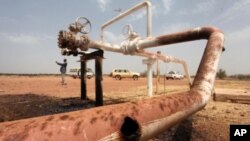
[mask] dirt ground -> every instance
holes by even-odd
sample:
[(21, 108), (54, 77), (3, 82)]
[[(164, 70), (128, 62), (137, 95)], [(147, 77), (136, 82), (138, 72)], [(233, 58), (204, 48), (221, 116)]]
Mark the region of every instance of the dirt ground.
[[(0, 122), (10, 121), (14, 120), (64, 112), (89, 108), (94, 107), (95, 93), (95, 85), (94, 78), (87, 80), (87, 95), (90, 100), (84, 101), (80, 101), (80, 80), (69, 77), (66, 77), (67, 85), (60, 85), (60, 76), (0, 76)], [(197, 141), (229, 141), (229, 125), (234, 124), (246, 124), (250, 125), (250, 104), (244, 104), (214, 101), (212, 99), (205, 108), (181, 123), (173, 129), (172, 135), (169, 135), (169, 130), (151, 140), (152, 141), (167, 141), (171, 140), (178, 141), (184, 141), (188, 140)], [(131, 101), (135, 101), (147, 98), (146, 85), (146, 78), (140, 78), (139, 80), (135, 81), (131, 79), (115, 80), (109, 77), (103, 77), (103, 87), (104, 103), (105, 105)], [(153, 94), (156, 96), (175, 93), (188, 90), (187, 81), (185, 80), (167, 80), (161, 79), (158, 94)], [(215, 86), (215, 90), (225, 90), (229, 91), (234, 90), (242, 91), (246, 95), (250, 95), (250, 81), (218, 80), (217, 79)]]

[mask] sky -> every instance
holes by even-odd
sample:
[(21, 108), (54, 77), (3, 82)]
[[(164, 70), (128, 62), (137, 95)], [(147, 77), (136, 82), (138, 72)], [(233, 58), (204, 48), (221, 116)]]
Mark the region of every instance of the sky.
[[(87, 17), (91, 22), (92, 26), (92, 30), (89, 36), (92, 40), (100, 41), (100, 26), (120, 13), (115, 9), (121, 9), (124, 11), (143, 1), (144, 0), (44, 0), (0, 0), (0, 73), (30, 73), (34, 74), (39, 73), (59, 73), (59, 66), (56, 65), (55, 61), (62, 62), (65, 57), (68, 61), (68, 69), (80, 67), (79, 56), (62, 56), (60, 50), (57, 45), (57, 38), (59, 30), (67, 30), (70, 23), (73, 23), (77, 17)], [(218, 69), (224, 69), (228, 75), (239, 74), (250, 74), (250, 48), (249, 44), (250, 38), (250, 0), (190, 0), (186, 1), (182, 0), (149, 0), (152, 4), (153, 21), (152, 22), (152, 36), (159, 36), (203, 26), (214, 26), (222, 30), (225, 35), (225, 46), (226, 50), (221, 56)], [(205, 40), (196, 41), (157, 47), (146, 50), (154, 52), (161, 51), (162, 54), (170, 55), (185, 60), (192, 75), (196, 73), (200, 61), (207, 41)], [(146, 13), (144, 8), (108, 27), (105, 31), (104, 37), (106, 41), (116, 44), (120, 44), (126, 37), (122, 33), (122, 28), (129, 23), (133, 26), (133, 30), (139, 33), (142, 38), (146, 37)], [(143, 72), (147, 70), (147, 66), (142, 63), (143, 57), (134, 56), (105, 51), (104, 53), (103, 68), (103, 73), (109, 73), (115, 68), (124, 68), (139, 72)], [(161, 74), (165, 73), (172, 70), (183, 73), (183, 67), (179, 64), (160, 62)], [(86, 65), (94, 70), (94, 61), (90, 60)], [(156, 70), (156, 64), (153, 69)]]

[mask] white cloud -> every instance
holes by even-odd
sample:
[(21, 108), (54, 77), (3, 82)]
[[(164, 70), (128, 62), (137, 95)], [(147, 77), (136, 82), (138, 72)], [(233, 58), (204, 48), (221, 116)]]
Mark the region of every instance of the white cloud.
[(248, 61), (250, 60), (249, 49), (250, 30), (250, 26), (248, 26), (229, 33), (225, 33), (225, 45), (226, 51), (222, 54), (221, 59), (222, 60), (220, 64), (221, 68), (225, 69), (229, 74), (249, 74), (250, 70), (250, 66)]
[[(133, 21), (139, 20), (145, 17), (145, 19), (147, 15), (146, 14), (146, 9), (141, 9), (143, 10), (139, 10), (137, 13), (133, 14), (132, 15), (131, 19), (130, 17), (128, 21), (130, 22)], [(159, 12), (157, 10), (156, 6), (152, 5), (151, 9), (152, 7), (152, 16), (155, 17), (153, 16), (158, 16)]]
[(162, 0), (163, 5), (164, 9), (164, 13), (166, 14), (167, 13), (171, 10), (172, 2), (174, 1), (170, 0)]
[(216, 19), (214, 20), (217, 21), (220, 23), (227, 23), (239, 16), (246, 15), (248, 14), (246, 13), (250, 13), (250, 0), (236, 0), (238, 1), (234, 1), (236, 2), (224, 12)]
[(20, 44), (35, 44), (39, 43), (39, 39), (33, 36), (22, 34), (18, 34), (16, 35), (11, 35), (7, 37), (8, 40), (13, 43)]
[(206, 15), (212, 14), (208, 11), (213, 11), (216, 7), (217, 9), (216, 4), (218, 4), (218, 1), (216, 0), (211, 0), (207, 1), (200, 1), (194, 4), (192, 9), (188, 9), (188, 13), (187, 10), (181, 10), (181, 9), (176, 12), (180, 15), (185, 15), (200, 14), (208, 14)]
[(109, 0), (99, 0), (97, 1), (98, 3), (99, 8), (100, 6), (101, 11), (105, 11), (108, 3), (111, 1)]
[(13, 18), (5, 17), (0, 17), (0, 23), (6, 23), (10, 24), (11, 23), (15, 23), (19, 21)]
[(183, 30), (192, 28), (190, 24), (188, 23), (178, 23), (170, 25), (165, 25), (159, 29), (162, 29), (160, 31), (161, 33), (159, 34), (166, 33), (171, 33), (178, 32)]
[(144, 11), (146, 10), (142, 11), (141, 10), (135, 14), (133, 14), (132, 13), (131, 18), (130, 17), (128, 21), (130, 22), (135, 21), (141, 19), (146, 16), (146, 11)]
[(118, 35), (116, 35), (112, 32), (108, 31), (104, 31), (104, 37), (107, 42), (116, 43), (117, 44), (122, 43), (120, 42), (126, 38), (120, 34)]
[(23, 33), (2, 33), (1, 32), (0, 37), (3, 38), (1, 39), (13, 44), (32, 45), (41, 44), (45, 41), (51, 40), (55, 40), (56, 37), (55, 37), (48, 35), (34, 35)]
[(192, 10), (192, 13), (199, 13), (206, 12), (213, 9), (215, 7), (216, 1), (214, 0), (210, 0), (208, 1), (202, 1), (204, 2), (197, 3), (196, 7)]
[(226, 34), (227, 35), (226, 38), (225, 43), (231, 46), (239, 46), (239, 45), (243, 47), (243, 46), (247, 47), (249, 46), (250, 32), (250, 26), (248, 26), (246, 27), (241, 29), (237, 31)]

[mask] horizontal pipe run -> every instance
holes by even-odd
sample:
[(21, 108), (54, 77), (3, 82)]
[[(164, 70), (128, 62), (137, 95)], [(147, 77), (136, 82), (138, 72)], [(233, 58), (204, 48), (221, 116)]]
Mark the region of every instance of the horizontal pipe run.
[[(201, 97), (198, 95), (189, 94), (183, 93), (185, 94), (178, 94), (170, 96), (165, 96), (148, 99), (143, 101), (126, 103), (106, 106), (90, 109), (66, 113), (21, 120), (10, 122), (0, 123), (0, 140), (5, 141), (17, 140), (28, 141), (37, 140), (35, 141), (46, 140), (55, 141), (59, 140), (64, 141), (71, 140), (78, 141), (82, 140), (87, 141), (108, 140), (110, 134), (116, 135), (116, 140), (121, 140), (125, 138), (127, 130), (131, 130), (133, 123), (125, 123), (125, 118), (130, 119), (135, 121), (138, 126), (136, 130), (144, 139), (151, 138), (143, 134), (145, 133), (150, 134), (150, 127), (155, 125), (154, 121), (168, 121), (167, 117), (174, 114), (181, 115), (191, 110), (185, 110), (191, 108), (196, 109), (195, 102), (201, 103)], [(169, 126), (167, 122), (165, 126)], [(176, 117), (177, 119), (183, 117)], [(132, 136), (131, 134), (126, 136)], [(141, 136), (137, 137), (141, 139)]]
[(109, 43), (103, 42), (90, 41), (89, 46), (88, 44), (89, 48), (95, 49), (99, 49), (103, 50), (108, 51), (119, 53), (123, 53), (121, 47), (118, 45)]
[(178, 43), (191, 41), (203, 39), (208, 39), (211, 35), (211, 34), (215, 32), (219, 32), (222, 33), (222, 31), (217, 28), (207, 26), (209, 27), (198, 27), (193, 29), (175, 33), (171, 34), (164, 35), (156, 37), (152, 37), (144, 39), (145, 40), (140, 40), (136, 43), (135, 43), (138, 50), (142, 50), (148, 48), (156, 47), (164, 45), (174, 44)]

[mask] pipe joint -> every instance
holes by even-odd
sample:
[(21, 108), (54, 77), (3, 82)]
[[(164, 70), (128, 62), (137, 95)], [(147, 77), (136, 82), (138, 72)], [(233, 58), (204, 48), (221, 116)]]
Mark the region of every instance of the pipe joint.
[(120, 45), (122, 53), (126, 55), (133, 55), (140, 52), (138, 44), (138, 42), (141, 38), (140, 37), (136, 37), (136, 38), (123, 41)]
[(83, 51), (87, 51), (88, 50), (88, 46), (90, 41), (87, 35), (79, 35), (72, 32), (62, 31), (60, 31), (58, 37), (58, 44), (59, 48), (68, 48), (66, 49), (73, 51), (78, 49), (76, 48), (78, 48)]

